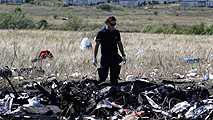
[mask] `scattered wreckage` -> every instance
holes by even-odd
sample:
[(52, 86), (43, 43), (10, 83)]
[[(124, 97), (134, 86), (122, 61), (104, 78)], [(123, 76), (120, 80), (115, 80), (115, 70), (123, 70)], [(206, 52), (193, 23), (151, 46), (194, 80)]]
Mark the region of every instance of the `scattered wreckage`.
[[(0, 115), (2, 119), (26, 119), (65, 120), (96, 120), (100, 119), (113, 120), (135, 120), (171, 119), (188, 119), (192, 120), (197, 119), (203, 119), (207, 120), (213, 118), (213, 99), (210, 95), (209, 91), (200, 87), (191, 85), (182, 88), (177, 86), (169, 81), (165, 81), (161, 84), (158, 84), (148, 79), (149, 78), (143, 79), (138, 77), (128, 81), (121, 82), (115, 86), (111, 86), (107, 83), (99, 83), (95, 80), (89, 79), (86, 78), (78, 81), (59, 81), (55, 79), (41, 82), (33, 82), (31, 87), (24, 87), (24, 84), (14, 87), (9, 78), (11, 72), (5, 68), (0, 70), (0, 75), (9, 82), (11, 87), (7, 87), (3, 86), (1, 89), (0, 100)], [(29, 69), (21, 69), (25, 71)]]

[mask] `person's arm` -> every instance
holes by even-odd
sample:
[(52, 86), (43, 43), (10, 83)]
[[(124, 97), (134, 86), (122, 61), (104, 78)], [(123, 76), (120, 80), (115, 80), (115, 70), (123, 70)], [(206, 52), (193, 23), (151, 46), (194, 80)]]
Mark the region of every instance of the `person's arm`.
[(97, 63), (98, 65), (97, 61), (96, 57), (97, 57), (98, 50), (100, 43), (101, 42), (96, 42), (94, 50), (93, 63), (93, 65), (97, 67)]
[(101, 42), (96, 42), (94, 50), (94, 54), (93, 58), (96, 58), (97, 56), (98, 50), (100, 43)]
[(120, 52), (121, 52), (124, 64), (126, 64), (126, 56), (125, 58), (126, 54), (125, 56), (123, 46), (121, 41), (118, 41), (118, 44)]
[(119, 49), (123, 57), (124, 56), (125, 56), (124, 52), (123, 45), (121, 41), (117, 41)]

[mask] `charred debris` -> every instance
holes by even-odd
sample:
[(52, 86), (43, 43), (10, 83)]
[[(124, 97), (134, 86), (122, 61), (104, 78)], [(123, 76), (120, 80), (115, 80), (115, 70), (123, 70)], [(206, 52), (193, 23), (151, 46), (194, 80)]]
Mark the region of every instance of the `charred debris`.
[[(2, 86), (0, 93), (0, 115), (1, 119), (23, 120), (24, 119), (67, 120), (152, 120), (156, 119), (171, 120), (178, 119), (182, 120), (186, 119), (193, 120), (202, 119), (208, 120), (213, 118), (213, 99), (208, 90), (195, 85), (192, 83), (184, 87), (180, 87), (174, 82), (166, 80), (162, 81), (162, 83), (158, 84), (152, 81), (148, 78), (142, 78), (138, 77), (133, 79), (130, 81), (123, 81), (114, 86), (112, 86), (107, 83), (98, 83), (97, 80), (88, 79), (86, 78), (78, 81), (70, 80), (58, 81), (57, 79), (47, 80), (43, 82), (32, 82), (31, 86), (26, 87), (24, 83), (18, 86), (14, 87), (9, 78), (11, 77), (12, 73), (8, 67), (0, 68), (0, 76), (9, 82), (9, 87)], [(32, 70), (34, 69), (26, 69), (22, 68), (20, 74), (28, 70)], [(41, 73), (45, 72), (40, 69), (35, 69)]]

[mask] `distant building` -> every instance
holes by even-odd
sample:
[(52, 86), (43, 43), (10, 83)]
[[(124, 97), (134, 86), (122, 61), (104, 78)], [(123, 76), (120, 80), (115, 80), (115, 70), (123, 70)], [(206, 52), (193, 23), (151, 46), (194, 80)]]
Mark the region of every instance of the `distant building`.
[[(213, 7), (213, 0), (61, 0), (61, 1), (70, 5), (74, 5), (78, 6), (85, 5), (93, 5), (103, 3), (105, 3), (109, 1), (111, 4), (123, 6), (123, 7), (136, 6), (142, 5), (144, 3), (154, 3), (152, 2), (157, 1), (161, 4), (165, 4), (164, 3), (168, 4), (169, 3), (180, 2), (180, 7)], [(0, 0), (0, 3), (8, 3), (12, 2), (17, 3), (25, 3), (26, 0)]]
[(206, 3), (206, 7), (213, 7), (213, 0), (208, 0)]
[(93, 5), (101, 3), (105, 3), (109, 1), (110, 1), (111, 4), (118, 5), (125, 7), (134, 6), (138, 6), (144, 3), (153, 3), (153, 1), (159, 1), (159, 3), (164, 4), (166, 1), (166, 3), (170, 3), (175, 2), (180, 0), (61, 0), (64, 2), (70, 5)]
[(138, 0), (111, 0), (110, 3), (116, 5), (120, 5), (124, 7), (134, 6), (138, 6)]
[(25, 0), (0, 0), (0, 3), (12, 3), (10, 2), (17, 3), (25, 3)]
[(168, 3), (179, 2), (179, 0), (110, 0), (110, 3), (116, 5), (120, 5), (124, 7), (134, 6), (138, 6), (144, 3), (154, 3), (152, 2), (157, 1), (161, 4)]
[(74, 5), (78, 6), (83, 5), (93, 5), (101, 3), (107, 2), (107, 0), (61, 0), (64, 2), (70, 5)]
[(63, 0), (61, 1), (70, 5), (74, 4), (73, 3), (73, 0)]
[(166, 4), (170, 3), (179, 2), (181, 0), (157, 0), (155, 1), (159, 1), (160, 5), (161, 4), (167, 3)]
[(180, 3), (180, 7), (213, 7), (213, 0), (181, 0)]

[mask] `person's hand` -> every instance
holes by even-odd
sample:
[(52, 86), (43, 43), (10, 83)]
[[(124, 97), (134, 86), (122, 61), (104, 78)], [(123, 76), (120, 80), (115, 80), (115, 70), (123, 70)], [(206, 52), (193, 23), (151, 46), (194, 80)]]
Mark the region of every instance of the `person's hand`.
[(122, 56), (123, 60), (123, 63), (126, 64), (126, 57), (124, 56)]
[(97, 60), (95, 57), (93, 60), (93, 65), (97, 67), (97, 63), (98, 65)]

